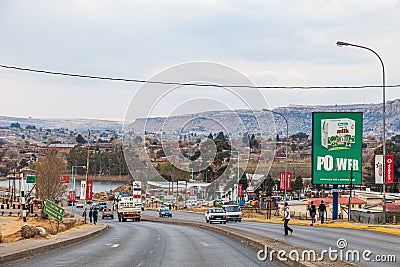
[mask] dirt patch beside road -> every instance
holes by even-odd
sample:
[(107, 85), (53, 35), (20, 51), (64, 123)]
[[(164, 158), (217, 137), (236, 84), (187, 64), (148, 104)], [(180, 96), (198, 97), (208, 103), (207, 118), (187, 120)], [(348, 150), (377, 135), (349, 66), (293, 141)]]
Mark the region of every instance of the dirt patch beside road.
[[(37, 227), (35, 226), (43, 227), (46, 231), (47, 237), (36, 236), (35, 238), (47, 238), (51, 235), (59, 235), (80, 229), (90, 227), (90, 224), (83, 225), (83, 219), (67, 219), (62, 222), (58, 224), (58, 222), (53, 219), (49, 220), (50, 219), (32, 218), (27, 218), (27, 225)], [(23, 239), (20, 233), (20, 230), (24, 225), (23, 219), (20, 217), (0, 217), (0, 232), (2, 240), (0, 241), (5, 243), (18, 241)]]

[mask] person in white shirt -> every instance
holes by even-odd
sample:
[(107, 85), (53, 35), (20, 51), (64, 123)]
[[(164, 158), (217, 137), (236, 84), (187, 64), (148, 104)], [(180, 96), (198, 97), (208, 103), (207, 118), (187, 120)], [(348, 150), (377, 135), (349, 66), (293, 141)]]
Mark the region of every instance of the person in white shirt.
[(284, 225), (285, 235), (288, 235), (289, 230), (291, 234), (293, 233), (293, 229), (288, 226), (288, 223), (290, 219), (290, 210), (287, 202), (285, 202), (284, 207), (284, 216), (283, 221), (284, 219)]

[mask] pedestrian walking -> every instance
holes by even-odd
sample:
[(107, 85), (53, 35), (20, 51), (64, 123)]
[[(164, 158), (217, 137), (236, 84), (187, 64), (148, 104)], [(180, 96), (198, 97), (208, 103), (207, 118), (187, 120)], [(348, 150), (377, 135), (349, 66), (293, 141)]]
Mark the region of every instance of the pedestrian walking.
[(316, 207), (313, 202), (312, 200), (310, 204), (308, 207), (308, 208), (312, 222), (313, 225), (316, 221)]
[(284, 223), (284, 227), (285, 235), (288, 235), (288, 232), (289, 230), (292, 235), (293, 233), (293, 229), (288, 226), (288, 223), (290, 219), (290, 210), (287, 202), (285, 202), (284, 207), (284, 219), (283, 217)]
[(323, 200), (321, 200), (321, 205), (320, 203), (318, 210), (319, 208), (319, 213), (321, 224), (325, 223), (324, 222), (324, 218), (326, 210), (326, 205), (325, 205)]
[(97, 209), (93, 209), (93, 221), (95, 225), (97, 223), (98, 215), (98, 210)]
[(93, 209), (93, 207), (90, 207), (89, 212), (89, 216), (88, 214), (89, 218), (90, 223), (92, 223)]

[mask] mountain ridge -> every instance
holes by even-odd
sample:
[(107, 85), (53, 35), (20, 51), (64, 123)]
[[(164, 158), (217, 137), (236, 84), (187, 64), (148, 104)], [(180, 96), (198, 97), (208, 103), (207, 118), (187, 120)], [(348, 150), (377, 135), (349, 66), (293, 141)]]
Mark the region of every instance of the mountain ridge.
[[(128, 128), (137, 133), (142, 131), (146, 124), (146, 131), (151, 132), (158, 132), (165, 127), (165, 122), (169, 123), (168, 131), (178, 131), (182, 130), (183, 125), (189, 121), (197, 120), (198, 124), (193, 126), (193, 129), (202, 130), (201, 124), (206, 120), (213, 120), (214, 124), (207, 122), (203, 128), (210, 127), (204, 131), (214, 132), (223, 130), (221, 124), (227, 126), (234, 131), (239, 131), (243, 130), (241, 125), (233, 125), (238, 116), (239, 118), (246, 123), (250, 124), (256, 122), (255, 113), (258, 117), (261, 113), (267, 114), (267, 111), (258, 110), (254, 111), (246, 110), (240, 110), (230, 111), (224, 110), (222, 111), (208, 111), (196, 113), (180, 115), (170, 117), (138, 118), (134, 122), (130, 123)], [(334, 105), (322, 106), (324, 105), (303, 105), (291, 104), (285, 107), (278, 107), (272, 110), (281, 114), (287, 119), (289, 127), (289, 133), (292, 134), (299, 132), (311, 133), (312, 129), (312, 112), (363, 112), (363, 123), (364, 133), (376, 134), (378, 137), (382, 131), (382, 103), (356, 104)], [(102, 130), (122, 130), (123, 126), (123, 120), (97, 119), (46, 118), (39, 119), (30, 117), (26, 118), (22, 118), (9, 116), (0, 116), (0, 126), (9, 126), (13, 123), (18, 122), (24, 128), (28, 125), (34, 125), (38, 128), (63, 128), (83, 130), (91, 129)], [(386, 102), (386, 127), (387, 135), (389, 136), (400, 132), (400, 98)], [(286, 132), (286, 124), (283, 118), (278, 115), (274, 115), (275, 125), (278, 132)]]

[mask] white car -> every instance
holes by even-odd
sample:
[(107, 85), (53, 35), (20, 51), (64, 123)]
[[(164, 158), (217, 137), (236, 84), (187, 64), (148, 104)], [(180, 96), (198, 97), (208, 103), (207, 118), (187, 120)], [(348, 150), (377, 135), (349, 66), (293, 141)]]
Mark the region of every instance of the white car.
[(241, 222), (242, 218), (242, 212), (239, 206), (237, 205), (223, 205), (222, 207), (226, 213), (227, 219), (229, 221), (233, 221), (237, 222), (237, 221)]
[(221, 208), (210, 208), (205, 214), (205, 219), (207, 223), (217, 222), (226, 224), (227, 220), (226, 214), (224, 210)]
[(80, 202), (76, 203), (76, 208), (84, 208), (84, 204), (82, 203), (78, 203)]

